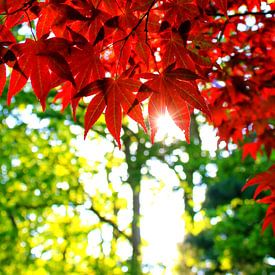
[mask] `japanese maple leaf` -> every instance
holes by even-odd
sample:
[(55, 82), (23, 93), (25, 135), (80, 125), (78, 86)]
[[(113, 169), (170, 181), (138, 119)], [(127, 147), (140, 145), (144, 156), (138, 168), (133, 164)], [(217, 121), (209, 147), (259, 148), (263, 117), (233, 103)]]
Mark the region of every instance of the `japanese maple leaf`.
[(80, 97), (75, 97), (76, 94), (90, 83), (96, 80), (104, 77), (105, 71), (99, 57), (96, 53), (95, 49), (92, 44), (87, 41), (86, 38), (81, 35), (76, 33), (68, 28), (69, 33), (72, 37), (73, 41), (77, 43), (77, 47), (73, 47), (70, 52), (70, 56), (67, 58), (70, 65), (73, 76), (74, 76), (75, 84), (74, 86), (72, 82), (68, 82), (63, 85), (60, 91), (57, 95), (55, 99), (61, 98), (63, 103), (62, 104), (64, 109), (71, 103), (73, 111), (73, 115), (75, 119), (76, 114), (76, 110)]
[(0, 95), (1, 97), (6, 81), (6, 69), (4, 64), (0, 64)]
[(3, 44), (7, 45), (12, 43), (16, 43), (16, 40), (12, 33), (8, 28), (3, 25), (0, 24), (0, 41), (1, 41), (0, 43)]
[(226, 14), (227, 16), (227, 0), (215, 0), (215, 2), (218, 8), (221, 9), (225, 16)]
[[(40, 9), (39, 4), (36, 0), (31, 1), (23, 0), (7, 0), (9, 1), (4, 1), (5, 5), (4, 5), (7, 16), (5, 22), (5, 26), (10, 29), (11, 28), (17, 25), (33, 20), (38, 16)], [(1, 9), (1, 4), (0, 6), (0, 11)]]
[(105, 38), (105, 31), (103, 27), (104, 23), (113, 16), (109, 14), (104, 10), (95, 7), (92, 1), (82, 1), (81, 4), (81, 8), (80, 10), (86, 17), (85, 21), (76, 21), (72, 23), (70, 27), (76, 32), (77, 32), (85, 37), (90, 42), (95, 44), (99, 41)]
[(175, 21), (177, 23), (187, 19), (192, 19), (199, 15), (198, 7), (194, 4), (192, 0), (178, 1), (169, 0), (164, 2), (162, 6), (161, 5), (159, 9), (167, 11), (164, 17), (164, 20), (171, 22)]
[(79, 90), (83, 89), (88, 84), (97, 79), (101, 78), (105, 75), (105, 71), (102, 63), (100, 60), (100, 53), (92, 44), (88, 42), (86, 38), (80, 34), (78, 34), (69, 29), (70, 33), (71, 37), (72, 35), (72, 40), (77, 43), (77, 47), (73, 47), (70, 52), (70, 57), (67, 59), (71, 67), (72, 72), (75, 78), (76, 85), (76, 89)]
[(250, 186), (257, 184), (258, 184), (258, 186), (255, 191), (254, 193), (254, 197), (253, 197), (255, 200), (262, 191), (270, 190), (271, 194), (258, 201), (258, 202), (262, 203), (269, 204), (269, 206), (265, 216), (262, 228), (263, 232), (266, 229), (269, 224), (272, 224), (274, 235), (275, 237), (275, 165), (272, 165), (269, 169), (268, 171), (261, 173), (257, 175), (253, 178), (247, 181), (247, 182), (242, 189), (243, 190)]
[(260, 143), (256, 141), (257, 142), (248, 143), (244, 144), (243, 149), (242, 160), (243, 160), (249, 155), (255, 160), (256, 160), (257, 154), (257, 153), (259, 150), (261, 146), (261, 143)]
[(16, 58), (12, 52), (12, 51), (7, 48), (6, 48), (0, 44), (0, 96), (1, 96), (6, 83), (6, 65), (4, 64), (7, 64), (11, 65)]
[(137, 92), (140, 86), (140, 82), (129, 78), (128, 79), (121, 77), (117, 79), (107, 78), (103, 78), (90, 83), (78, 93), (75, 97), (78, 97), (94, 95), (87, 109), (85, 116), (85, 137), (89, 130), (94, 124), (106, 108), (105, 115), (106, 126), (117, 142), (121, 149), (120, 137), (122, 122), (122, 111), (141, 125), (146, 132), (146, 127), (144, 122), (140, 104), (134, 104), (135, 98), (135, 92)]
[(261, 173), (257, 175), (253, 178), (247, 181), (247, 182), (242, 189), (243, 190), (250, 186), (257, 184), (258, 184), (258, 186), (254, 194), (254, 199), (258, 198), (257, 197), (262, 191), (270, 189), (273, 192), (275, 192), (275, 165), (272, 165), (269, 169), (268, 171)]
[(51, 0), (45, 3), (40, 3), (40, 10), (39, 17), (37, 25), (37, 30), (36, 28), (38, 38), (49, 32), (52, 30), (56, 36), (62, 36), (65, 29), (68, 24), (72, 22), (79, 22), (77, 21), (85, 22), (87, 18), (83, 15), (76, 9), (70, 5), (61, 2), (65, 2), (66, 1)]
[(74, 84), (74, 80), (68, 64), (60, 52), (67, 51), (63, 49), (69, 46), (65, 39), (57, 38), (53, 38), (45, 40), (43, 39), (36, 41), (28, 39), (22, 44), (17, 44), (12, 48), (18, 57), (12, 71), (8, 93), (7, 101), (10, 105), (11, 98), (19, 92), (25, 85), (28, 79), (30, 78), (33, 90), (40, 102), (44, 110), (46, 103), (46, 98), (51, 88), (59, 85), (66, 80), (70, 80)]
[(266, 213), (262, 227), (262, 233), (271, 223), (273, 231), (275, 237), (275, 195), (271, 195), (271, 196), (266, 197), (258, 201), (261, 203), (269, 204), (269, 206), (266, 212)]
[(142, 78), (152, 79), (141, 86), (137, 98), (140, 101), (144, 100), (146, 97), (150, 96), (148, 109), (149, 113), (149, 120), (151, 131), (151, 140), (154, 141), (155, 134), (156, 134), (158, 118), (163, 115), (167, 109), (170, 115), (178, 127), (185, 132), (186, 141), (190, 143), (190, 107), (198, 109), (210, 116), (210, 113), (203, 97), (201, 96), (195, 83), (189, 81), (199, 78), (195, 73), (187, 69), (182, 68), (174, 69), (176, 63), (174, 63), (166, 68), (164, 72), (159, 74), (149, 74), (141, 75)]
[(44, 35), (50, 32), (52, 26), (54, 22), (57, 15), (58, 10), (54, 4), (52, 3), (41, 3), (41, 9), (36, 27), (36, 34), (38, 38), (40, 38)]
[(0, 97), (1, 95), (3, 90), (6, 82), (6, 68), (5, 63), (9, 63), (7, 62), (12, 61), (15, 57), (11, 51), (5, 46), (7, 46), (11, 44), (16, 43), (16, 40), (12, 34), (10, 30), (7, 29), (4, 25), (0, 25)]
[(162, 40), (161, 44), (163, 48), (163, 56), (161, 57), (164, 68), (170, 65), (176, 61), (177, 62), (177, 66), (184, 68), (188, 68), (190, 70), (195, 70), (195, 65), (193, 61), (189, 55), (188, 51), (184, 45), (183, 41), (179, 33), (170, 30), (163, 32), (161, 36)]

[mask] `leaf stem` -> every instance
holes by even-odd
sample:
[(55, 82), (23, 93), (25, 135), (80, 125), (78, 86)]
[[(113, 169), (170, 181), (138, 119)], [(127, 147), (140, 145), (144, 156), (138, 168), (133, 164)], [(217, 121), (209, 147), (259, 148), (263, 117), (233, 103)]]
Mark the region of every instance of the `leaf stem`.
[[(116, 44), (120, 42), (124, 41), (122, 47), (120, 51), (120, 55), (117, 62), (117, 68), (120, 61), (123, 49), (127, 41), (130, 37), (137, 29), (141, 24), (144, 19), (144, 18), (148, 16), (151, 10), (155, 4), (157, 0), (153, 0), (147, 11), (142, 16), (137, 23), (132, 29), (125, 37), (114, 42), (110, 45), (107, 47), (102, 49), (102, 51), (106, 50), (107, 48), (112, 47)], [(117, 71), (116, 74), (117, 76)]]
[(26, 10), (24, 11), (28, 19), (29, 26), (34, 40), (37, 41), (35, 34), (34, 34), (31, 22), (30, 18)]
[(209, 13), (211, 14), (206, 14), (207, 16), (216, 17), (220, 16), (221, 17), (228, 17), (230, 19), (236, 17), (246, 16), (250, 15), (259, 16), (270, 15), (274, 15), (275, 13), (275, 11), (273, 10), (272, 10), (268, 12), (250, 12), (238, 13), (230, 15), (225, 16), (227, 15), (217, 13), (213, 14)]

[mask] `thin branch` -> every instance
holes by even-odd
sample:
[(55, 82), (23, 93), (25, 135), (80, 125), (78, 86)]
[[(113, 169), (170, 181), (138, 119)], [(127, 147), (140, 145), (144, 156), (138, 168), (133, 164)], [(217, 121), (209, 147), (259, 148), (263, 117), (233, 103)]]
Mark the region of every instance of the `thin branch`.
[(123, 40), (128, 40), (131, 35), (135, 32), (142, 22), (145, 17), (147, 17), (154, 5), (155, 5), (156, 1), (157, 0), (152, 1), (152, 2), (150, 6), (146, 12), (139, 20), (137, 24), (135, 25), (131, 31)]
[(246, 16), (250, 15), (257, 16), (274, 15), (275, 13), (275, 11), (273, 10), (272, 10), (268, 12), (250, 12), (238, 13), (230, 15), (225, 16), (227, 15), (217, 13), (213, 14), (207, 14), (207, 16), (216, 17), (220, 16), (221, 17), (228, 17), (230, 19), (236, 17)]
[(34, 34), (31, 22), (30, 18), (27, 12), (28, 11), (24, 11), (28, 19), (29, 26), (34, 40), (37, 41), (35, 34)]
[(151, 10), (155, 4), (156, 2), (156, 0), (153, 0), (150, 6), (146, 12), (147, 13), (144, 13), (138, 21), (137, 23), (132, 29), (124, 38), (114, 42), (112, 45), (116, 45), (115, 44), (121, 41), (124, 41), (122, 46), (120, 50), (119, 59), (118, 57), (116, 68), (116, 76), (117, 74), (119, 62), (121, 58), (123, 49), (125, 46), (125, 45), (130, 37), (137, 29), (140, 25), (145, 17), (149, 18), (148, 17), (148, 16)]
[(232, 18), (246, 16), (250, 15), (257, 16), (274, 15), (275, 13), (275, 11), (272, 10), (268, 12), (252, 12), (238, 13), (226, 16), (223, 14), (218, 14), (220, 13), (214, 14), (206, 14), (209, 16), (216, 17), (220, 16), (221, 17), (227, 17), (227, 20), (226, 20), (220, 33), (218, 38), (218, 42), (220, 43), (223, 36), (225, 30), (228, 24)]
[(141, 24), (145, 17), (147, 17), (151, 10), (155, 4), (157, 0), (153, 0), (147, 11), (142, 16), (137, 23), (127, 35), (123, 38), (118, 40), (103, 48), (101, 51), (102, 52), (112, 47), (118, 43), (124, 41), (122, 47), (120, 51), (120, 56), (119, 56), (117, 64), (119, 64), (120, 59), (122, 54), (123, 49), (127, 41), (130, 37), (137, 29)]
[(17, 9), (12, 12), (8, 13), (7, 11), (4, 13), (0, 14), (2, 17), (2, 15), (4, 16), (13, 15), (18, 12), (23, 11), (25, 11), (29, 9), (35, 1), (36, 0), (31, 0), (25, 3), (24, 4), (23, 6)]
[(16, 222), (14, 216), (13, 216), (11, 211), (7, 209), (6, 211), (9, 218), (12, 224), (15, 231), (18, 232), (18, 227)]
[(131, 241), (130, 235), (129, 237), (125, 232), (121, 231), (118, 227), (118, 225), (116, 225), (113, 221), (108, 219), (100, 214), (99, 211), (92, 206), (87, 210), (91, 210), (100, 220), (101, 221), (108, 224), (112, 227), (113, 227), (113, 229), (121, 235), (125, 237), (127, 240)]
[[(108, 224), (118, 233), (123, 236), (128, 240), (131, 241), (131, 238), (124, 232), (118, 228), (118, 224), (117, 226), (113, 221), (108, 219), (102, 215), (101, 215), (99, 211), (92, 206), (89, 208), (86, 209), (89, 210), (93, 212), (99, 219), (100, 221)], [(47, 207), (52, 207), (52, 205), (56, 205), (60, 206), (65, 204), (59, 203), (52, 203), (51, 205), (44, 203), (40, 204), (34, 205), (30, 205), (16, 204), (16, 206), (17, 210), (19, 208), (32, 209), (39, 209)], [(73, 203), (73, 206), (83, 206), (83, 204)], [(13, 225), (16, 225), (14, 221), (15, 220), (11, 218), (13, 216), (10, 216), (11, 221), (12, 221)], [(71, 205), (70, 203), (69, 205)]]
[(149, 14), (148, 12), (146, 19), (145, 26), (145, 30), (144, 30), (146, 34), (146, 37), (145, 42), (148, 47), (150, 50), (150, 52), (153, 58), (156, 69), (158, 73), (160, 73), (159, 70), (158, 65), (155, 58), (154, 52), (152, 48), (149, 43), (148, 38), (148, 26), (149, 18)]

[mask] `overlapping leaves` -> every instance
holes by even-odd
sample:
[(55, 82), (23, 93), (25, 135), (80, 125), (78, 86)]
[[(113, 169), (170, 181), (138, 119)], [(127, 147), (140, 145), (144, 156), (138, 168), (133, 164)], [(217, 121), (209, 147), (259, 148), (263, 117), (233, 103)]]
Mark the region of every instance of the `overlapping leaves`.
[(8, 103), (10, 103), (12, 97), (18, 93), (25, 85), (29, 79), (30, 79), (34, 92), (41, 103), (43, 109), (45, 109), (47, 96), (51, 88), (55, 87), (66, 80), (71, 81), (74, 85), (74, 79), (70, 70), (70, 68), (66, 60), (62, 54), (63, 51), (68, 51), (68, 44), (66, 40), (61, 38), (52, 38), (35, 41), (28, 39), (22, 44), (16, 44), (10, 49), (17, 55), (17, 59), (13, 67), (13, 70), (10, 79), (10, 83), (8, 93)]
[(138, 100), (141, 101), (150, 95), (148, 110), (149, 108), (149, 121), (151, 129), (151, 140), (153, 141), (158, 126), (157, 121), (159, 117), (165, 114), (166, 108), (170, 115), (179, 128), (185, 131), (185, 136), (187, 141), (190, 142), (190, 112), (194, 107), (200, 110), (204, 113), (210, 116), (210, 112), (204, 99), (200, 94), (194, 80), (201, 78), (196, 74), (188, 69), (180, 68), (174, 69), (176, 63), (173, 63), (165, 69), (163, 73), (159, 74), (153, 74), (147, 73), (140, 76), (149, 80), (139, 88)]
[(258, 185), (254, 193), (254, 199), (256, 199), (262, 192), (269, 191), (270, 193), (258, 201), (258, 202), (268, 204), (269, 206), (265, 216), (262, 228), (263, 232), (266, 229), (269, 224), (271, 224), (273, 229), (274, 235), (275, 237), (275, 165), (272, 165), (269, 169), (268, 171), (261, 173), (257, 175), (253, 178), (247, 181), (247, 182), (243, 188), (243, 190), (249, 187), (257, 184)]
[[(194, 107), (209, 115), (208, 107), (200, 94), (194, 81), (197, 77), (195, 65), (186, 48), (186, 40), (191, 27), (191, 23), (199, 13), (198, 8), (195, 4), (181, 3), (180, 7), (188, 16), (188, 20), (178, 26), (178, 31), (174, 32), (173, 25), (183, 20), (183, 15), (178, 15), (175, 23), (168, 13), (177, 11), (177, 6), (170, 2), (156, 5), (156, 1), (119, 1), (115, 4), (108, 1), (83, 1), (51, 0), (41, 2), (18, 0), (13, 6), (10, 1), (4, 1), (1, 10), (6, 13), (5, 21), (0, 30), (1, 40), (8, 40), (4, 47), (8, 48), (14, 59), (11, 63), (8, 59), (3, 61), (0, 66), (1, 81), (0, 88), (4, 87), (6, 81), (5, 76), (6, 63), (12, 67), (7, 99), (9, 104), (14, 96), (30, 81), (34, 92), (41, 103), (42, 107), (46, 109), (46, 98), (51, 89), (58, 86), (59, 92), (55, 99), (61, 98), (63, 102), (63, 109), (71, 103), (74, 115), (79, 101), (83, 96), (92, 95), (92, 99), (88, 106), (85, 118), (85, 135), (104, 111), (107, 127), (120, 146), (120, 140), (122, 113), (127, 115), (139, 123), (145, 129), (140, 101), (144, 99), (144, 89), (151, 89), (151, 94), (149, 102), (149, 121), (151, 128), (151, 136), (153, 141), (156, 130), (155, 120), (167, 108), (175, 122), (185, 133), (187, 141), (189, 141), (190, 112)], [(28, 39), (22, 43), (17, 43), (9, 29), (25, 22), (30, 22), (37, 17), (37, 22), (35, 30), (36, 39)], [(155, 43), (159, 43), (163, 52), (160, 71), (158, 75), (147, 73), (147, 81), (143, 86), (139, 77), (132, 78), (133, 74), (127, 76), (127, 70), (131, 65), (141, 72), (148, 72), (152, 67), (156, 68), (156, 61), (154, 55)], [(166, 30), (160, 19), (170, 21)], [(174, 68), (176, 59), (178, 68)], [(104, 77), (107, 72), (111, 77)], [(193, 11), (188, 14), (189, 9)], [(164, 12), (168, 14), (163, 17)]]
[(75, 97), (95, 95), (89, 104), (85, 117), (85, 136), (88, 131), (98, 119), (106, 107), (105, 118), (107, 127), (118, 143), (119, 147), (121, 147), (120, 138), (122, 123), (122, 111), (140, 124), (146, 132), (146, 127), (144, 122), (140, 104), (133, 105), (135, 100), (134, 92), (138, 90), (140, 83), (132, 79), (126, 79), (121, 77), (117, 79), (105, 78), (97, 80), (89, 84), (81, 90)]

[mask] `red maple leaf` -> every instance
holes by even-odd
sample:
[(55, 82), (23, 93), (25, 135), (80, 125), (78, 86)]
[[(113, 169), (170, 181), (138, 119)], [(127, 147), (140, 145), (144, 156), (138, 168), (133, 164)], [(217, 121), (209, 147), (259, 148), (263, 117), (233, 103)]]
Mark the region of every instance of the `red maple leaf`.
[(70, 102), (72, 104), (73, 114), (75, 119), (77, 105), (80, 99), (79, 97), (74, 97), (77, 93), (77, 91), (81, 90), (94, 80), (103, 78), (105, 74), (105, 71), (101, 61), (97, 54), (98, 53), (95, 49), (92, 44), (87, 41), (86, 38), (81, 35), (76, 33), (69, 28), (66, 28), (72, 37), (77, 46), (70, 49), (70, 56), (66, 57), (70, 65), (72, 73), (74, 77), (75, 85), (67, 82), (61, 89), (57, 95), (55, 99), (62, 98), (63, 102), (63, 109), (65, 109)]
[(172, 31), (168, 30), (164, 32), (163, 31), (162, 38), (163, 56), (161, 57), (164, 68), (170, 65), (176, 61), (178, 67), (187, 68), (190, 70), (195, 70), (195, 65), (188, 52), (179, 33)]
[(0, 64), (0, 97), (2, 94), (3, 90), (5, 86), (6, 80), (6, 69), (4, 64)]
[(0, 5), (0, 11), (2, 5), (6, 13), (6, 16), (5, 25), (7, 28), (11, 28), (25, 22), (30, 22), (30, 21), (35, 19), (38, 15), (40, 10), (39, 3), (36, 2), (38, 1), (15, 0), (6, 0), (8, 1), (4, 1), (4, 4)]
[(81, 90), (79, 92), (75, 97), (95, 95), (90, 102), (85, 115), (85, 137), (89, 130), (95, 123), (106, 107), (105, 118), (107, 127), (117, 142), (121, 149), (120, 137), (122, 124), (122, 111), (141, 125), (146, 132), (146, 127), (144, 122), (140, 104), (134, 104), (135, 100), (135, 96), (134, 92), (137, 92), (140, 86), (140, 82), (136, 80), (123, 78), (123, 76), (117, 79), (104, 78), (97, 80), (89, 84)]
[(254, 194), (254, 199), (256, 199), (261, 192), (269, 190), (272, 191), (270, 195), (265, 197), (257, 201), (260, 203), (270, 204), (269, 205), (264, 221), (262, 228), (263, 232), (266, 229), (269, 224), (272, 224), (274, 235), (275, 237), (275, 165), (272, 165), (269, 169), (268, 171), (261, 173), (257, 175), (253, 178), (247, 181), (247, 182), (242, 189), (243, 190), (250, 186), (257, 184), (258, 184), (258, 186), (255, 191)]
[(256, 142), (251, 142), (253, 143), (248, 143), (244, 144), (243, 149), (242, 160), (243, 160), (249, 155), (256, 160), (257, 154), (258, 150), (259, 151), (261, 144), (262, 143)]
[(17, 61), (13, 67), (13, 69), (10, 80), (7, 100), (10, 105), (11, 98), (19, 92), (25, 85), (28, 79), (30, 78), (33, 90), (37, 97), (41, 103), (43, 109), (45, 109), (46, 99), (50, 89), (58, 85), (67, 80), (68, 80), (74, 83), (74, 80), (68, 64), (65, 59), (61, 54), (62, 51), (67, 51), (68, 45), (67, 41), (61, 38), (51, 38), (46, 40), (43, 39), (36, 41), (28, 39), (22, 44), (15, 45), (12, 49), (17, 56)]
[(215, 2), (217, 6), (224, 14), (225, 15), (227, 15), (227, 0), (215, 0)]
[(174, 63), (165, 69), (163, 73), (157, 74), (141, 74), (140, 76), (144, 78), (151, 79), (140, 87), (138, 96), (138, 100), (141, 101), (150, 95), (149, 106), (149, 120), (151, 131), (151, 139), (153, 143), (157, 128), (157, 122), (159, 117), (163, 115), (167, 109), (170, 115), (176, 124), (180, 129), (185, 131), (185, 136), (187, 141), (190, 142), (190, 106), (198, 109), (210, 116), (210, 113), (207, 105), (204, 99), (200, 94), (196, 85), (189, 81), (200, 78), (197, 74), (187, 69), (182, 68), (174, 69), (176, 63)]

